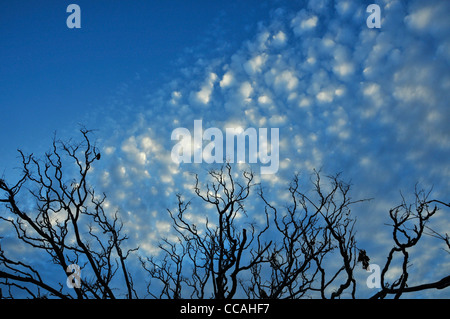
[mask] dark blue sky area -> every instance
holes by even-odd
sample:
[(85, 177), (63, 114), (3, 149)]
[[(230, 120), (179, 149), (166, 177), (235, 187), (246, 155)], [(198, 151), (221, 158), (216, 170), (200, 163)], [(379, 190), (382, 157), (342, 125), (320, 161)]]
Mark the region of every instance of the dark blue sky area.
[[(0, 150), (9, 161), (17, 155), (16, 149), (42, 142), (46, 146), (54, 131), (60, 131), (78, 122), (83, 122), (89, 112), (105, 105), (123, 83), (133, 79), (140, 73), (147, 73), (148, 89), (162, 80), (162, 75), (173, 69), (173, 62), (188, 48), (199, 43), (214, 27), (214, 23), (220, 16), (225, 22), (220, 27), (228, 26), (237, 39), (242, 35), (249, 18), (262, 6), (254, 5), (261, 1), (195, 1), (195, 6), (192, 1), (9, 1), (1, 6), (0, 21), (0, 131), (3, 140)], [(68, 29), (65, 20), (70, 14), (65, 11), (70, 3), (77, 3), (81, 9), (81, 29)]]

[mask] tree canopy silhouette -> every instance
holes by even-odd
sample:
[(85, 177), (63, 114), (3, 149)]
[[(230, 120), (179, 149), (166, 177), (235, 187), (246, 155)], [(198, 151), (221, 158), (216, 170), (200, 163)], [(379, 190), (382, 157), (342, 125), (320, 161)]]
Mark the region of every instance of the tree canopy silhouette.
[[(92, 144), (89, 137), (90, 130), (81, 129), (83, 140), (78, 143), (53, 140), (52, 151), (47, 153), (42, 161), (19, 150), (22, 160), (23, 173), (20, 180), (12, 186), (4, 180), (0, 180), (0, 189), (3, 193), (0, 199), (9, 212), (9, 216), (0, 216), (1, 220), (9, 224), (11, 229), (22, 243), (29, 248), (42, 251), (50, 255), (52, 262), (60, 267), (61, 271), (69, 276), (73, 273), (68, 269), (69, 265), (76, 264), (93, 276), (80, 278), (81, 284), (79, 288), (75, 287), (74, 292), (77, 298), (115, 298), (112, 282), (119, 270), (125, 284), (128, 298), (136, 296), (131, 277), (125, 262), (132, 250), (122, 251), (121, 244), (128, 238), (122, 234), (122, 225), (117, 214), (110, 217), (105, 211), (103, 205), (106, 198), (105, 194), (98, 195), (88, 182), (88, 174), (96, 160), (100, 159), (98, 148)], [(26, 292), (29, 296), (37, 298), (49, 295), (61, 298), (72, 298), (71, 293), (63, 290), (64, 286), (56, 282), (45, 281), (41, 275), (41, 270), (30, 261), (9, 259), (7, 252), (0, 245), (0, 271), (1, 285), (8, 287), (8, 295), (3, 290), (3, 297), (7, 296), (14, 297), (12, 287)], [(33, 201), (32, 206), (21, 197), (27, 188), (29, 200)]]
[[(295, 175), (286, 191), (290, 202), (282, 206), (262, 184), (256, 182), (252, 171), (234, 172), (231, 164), (225, 164), (220, 169), (210, 170), (205, 180), (197, 175), (192, 179), (195, 198), (186, 200), (183, 194), (176, 194), (177, 207), (168, 210), (174, 233), (171, 237), (161, 239), (159, 246), (161, 253), (153, 256), (139, 256), (140, 263), (149, 280), (147, 295), (156, 298), (205, 298), (228, 299), (238, 297), (265, 299), (299, 298), (315, 296), (321, 298), (357, 297), (355, 268), (359, 263), (363, 269), (369, 269), (371, 252), (367, 248), (359, 247), (356, 238), (356, 220), (351, 210), (366, 199), (351, 199), (351, 184), (343, 181), (340, 174), (324, 177), (316, 170), (308, 181), (310, 188), (304, 189), (299, 175)], [(132, 253), (139, 248), (123, 249), (126, 239), (119, 212), (111, 212), (105, 208), (106, 195), (95, 191), (88, 181), (92, 167), (101, 159), (100, 151), (91, 141), (91, 130), (81, 129), (81, 142), (53, 140), (51, 150), (42, 159), (20, 152), (22, 173), (18, 181), (12, 184), (0, 178), (0, 204), (5, 208), (0, 214), (0, 298), (47, 297), (89, 299), (139, 298), (143, 296), (134, 288), (133, 277), (136, 269), (129, 266), (129, 258), (138, 258)], [(450, 253), (449, 234), (440, 234), (427, 225), (439, 209), (449, 209), (450, 203), (430, 198), (431, 193), (416, 189), (414, 204), (408, 204), (404, 198), (388, 212), (391, 222), (393, 243), (380, 274), (380, 287), (371, 298), (400, 297), (404, 294), (430, 289), (443, 289), (450, 286), (450, 275), (436, 281), (413, 286), (409, 285), (410, 252), (424, 235), (436, 237), (445, 245), (446, 253)], [(13, 238), (22, 245), (23, 253), (38, 252), (48, 256), (64, 278), (73, 276), (71, 265), (78, 264), (83, 274), (71, 290), (59, 280), (43, 275), (44, 270), (36, 258), (18, 258), (10, 245), (3, 245), (2, 238)], [(387, 282), (387, 274), (392, 267), (394, 258), (401, 260), (401, 270), (394, 281)]]

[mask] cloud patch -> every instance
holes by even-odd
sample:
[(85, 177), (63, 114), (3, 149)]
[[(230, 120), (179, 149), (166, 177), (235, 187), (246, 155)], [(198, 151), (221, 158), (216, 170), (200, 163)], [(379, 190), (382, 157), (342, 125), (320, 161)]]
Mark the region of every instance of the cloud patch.
[[(147, 237), (150, 232), (154, 238), (167, 233), (167, 207), (173, 206), (175, 192), (193, 194), (193, 173), (202, 172), (212, 167), (198, 164), (174, 164), (169, 157), (173, 144), (169, 136), (176, 127), (192, 128), (194, 119), (202, 119), (204, 127), (276, 127), (280, 129), (280, 170), (274, 177), (260, 177), (280, 200), (294, 172), (309, 172), (315, 168), (331, 174), (341, 172), (354, 184), (355, 198), (375, 197), (379, 204), (371, 206), (369, 211), (355, 211), (361, 223), (362, 243), (377, 250), (372, 252), (374, 260), (382, 260), (385, 234), (372, 237), (374, 224), (384, 225), (389, 203), (398, 204), (400, 190), (411, 190), (417, 181), (424, 187), (434, 186), (437, 196), (447, 196), (450, 189), (450, 172), (447, 161), (450, 155), (449, 101), (450, 97), (449, 47), (450, 29), (446, 13), (450, 5), (444, 1), (386, 1), (382, 5), (382, 29), (368, 29), (365, 24), (365, 6), (356, 1), (309, 1), (298, 10), (274, 8), (270, 21), (260, 21), (253, 37), (223, 54), (214, 53), (186, 66), (157, 92), (150, 92), (146, 107), (120, 136), (111, 137), (105, 149), (105, 156), (110, 158), (110, 166), (106, 167), (99, 180), (106, 192), (114, 194), (111, 201), (122, 210), (132, 209), (141, 227), (135, 232), (136, 240)], [(146, 242), (146, 246), (152, 253), (156, 243)], [(190, 216), (201, 223), (201, 216)], [(448, 217), (441, 216), (443, 222), (448, 224)]]

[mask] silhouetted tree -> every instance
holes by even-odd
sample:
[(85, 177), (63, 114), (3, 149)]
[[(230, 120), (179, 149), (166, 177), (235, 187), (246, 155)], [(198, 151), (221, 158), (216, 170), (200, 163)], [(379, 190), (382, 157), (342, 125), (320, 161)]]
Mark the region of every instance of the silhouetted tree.
[[(401, 204), (393, 208), (389, 211), (389, 215), (392, 222), (392, 235), (394, 246), (390, 251), (388, 255), (387, 260), (381, 272), (381, 290), (371, 297), (382, 299), (389, 295), (393, 295), (396, 299), (405, 293), (415, 292), (430, 289), (443, 289), (450, 286), (450, 275), (443, 278), (438, 281), (409, 287), (407, 284), (409, 277), (408, 271), (410, 260), (409, 250), (416, 245), (424, 234), (430, 235), (444, 241), (448, 250), (447, 253), (450, 253), (449, 234), (444, 235), (439, 234), (427, 225), (431, 217), (442, 207), (450, 207), (450, 203), (446, 203), (435, 199), (429, 199), (430, 193), (423, 190), (418, 190), (416, 186), (415, 196), (415, 200), (413, 204), (408, 204), (403, 196)], [(401, 273), (393, 283), (389, 284), (386, 280), (386, 274), (390, 269), (392, 261), (396, 255), (399, 255), (401, 260)]]
[[(0, 216), (1, 220), (10, 224), (20, 242), (25, 245), (25, 251), (40, 251), (49, 255), (54, 264), (58, 265), (62, 272), (68, 276), (72, 274), (69, 265), (78, 264), (84, 274), (80, 279), (81, 285), (74, 285), (74, 290), (64, 289), (65, 285), (45, 280), (41, 274), (42, 270), (24, 258), (11, 257), (0, 245), (0, 285), (8, 286), (8, 293), (3, 290), (3, 297), (14, 297), (14, 289), (20, 289), (30, 297), (39, 298), (47, 295), (62, 298), (116, 298), (112, 285), (113, 279), (119, 270), (129, 298), (136, 296), (133, 286), (132, 278), (126, 267), (126, 260), (132, 250), (122, 251), (121, 244), (128, 238), (121, 234), (122, 224), (117, 215), (108, 216), (103, 207), (106, 199), (106, 194), (97, 195), (94, 190), (88, 183), (88, 173), (95, 161), (100, 159), (100, 154), (89, 138), (90, 131), (81, 128), (83, 139), (81, 143), (65, 142), (53, 140), (52, 150), (46, 154), (43, 160), (19, 151), (22, 159), (23, 175), (13, 186), (0, 179), (1, 201), (7, 209), (8, 214)], [(29, 197), (24, 197), (28, 190)]]
[[(312, 182), (313, 190), (307, 194), (301, 191), (299, 185), (299, 177), (295, 176), (289, 189), (292, 204), (282, 210), (269, 203), (261, 188), (260, 195), (266, 205), (266, 209), (273, 213), (276, 232), (273, 237), (279, 239), (269, 250), (265, 260), (266, 264), (260, 264), (252, 273), (251, 285), (246, 291), (248, 297), (259, 298), (262, 291), (270, 298), (299, 298), (308, 293), (319, 292), (322, 298), (338, 298), (349, 288), (352, 297), (355, 297), (355, 288), (356, 282), (353, 275), (353, 271), (357, 262), (357, 249), (354, 231), (355, 220), (351, 215), (351, 206), (363, 200), (354, 201), (349, 197), (350, 185), (342, 181), (339, 175), (327, 177), (327, 182), (323, 182), (319, 173), (315, 170)], [(326, 260), (332, 256), (340, 258), (340, 267), (328, 267)], [(327, 296), (327, 288), (332, 286), (338, 287)]]
[[(212, 170), (208, 173), (213, 180), (204, 187), (200, 185), (198, 175), (196, 175), (195, 194), (208, 206), (196, 211), (205, 217), (205, 225), (199, 225), (189, 221), (189, 210), (191, 202), (185, 202), (181, 195), (177, 195), (178, 207), (176, 211), (168, 211), (172, 219), (174, 228), (177, 234), (177, 241), (171, 242), (165, 238), (159, 247), (166, 253), (162, 260), (153, 258), (141, 259), (143, 265), (153, 279), (157, 279), (164, 287), (158, 297), (177, 298), (187, 297), (206, 298), (211, 296), (217, 299), (229, 299), (234, 297), (239, 287), (239, 278), (242, 273), (255, 267), (265, 261), (265, 255), (272, 243), (262, 241), (262, 236), (267, 230), (269, 226), (269, 215), (265, 212), (265, 222), (262, 228), (258, 229), (254, 222), (242, 222), (241, 217), (246, 215), (244, 202), (250, 194), (254, 177), (251, 172), (243, 172), (240, 180), (233, 177), (231, 165), (227, 164), (219, 170)], [(211, 222), (207, 213), (202, 214), (209, 206), (215, 213)]]
[[(355, 221), (350, 214), (350, 206), (360, 201), (352, 201), (349, 195), (350, 186), (340, 180), (339, 176), (329, 177), (330, 182), (327, 193), (321, 183), (320, 174), (316, 171), (314, 183), (315, 196), (309, 196), (300, 192), (298, 176), (295, 177), (289, 190), (293, 203), (282, 213), (267, 200), (261, 187), (259, 193), (266, 207), (262, 213), (252, 212), (264, 217), (264, 223), (258, 225), (245, 214), (244, 203), (254, 186), (252, 173), (243, 171), (241, 178), (245, 183), (233, 177), (231, 166), (227, 163), (222, 169), (209, 171), (212, 181), (202, 189), (196, 174), (195, 194), (215, 211), (212, 221), (206, 213), (205, 225), (200, 225), (190, 221), (187, 217), (191, 202), (184, 202), (181, 195), (177, 195), (178, 201), (178, 208), (176, 212), (169, 211), (175, 231), (179, 234), (176, 241), (163, 240), (160, 246), (165, 256), (161, 259), (149, 258), (141, 261), (151, 277), (158, 280), (163, 287), (158, 297), (178, 298), (185, 297), (211, 297), (220, 299), (234, 297), (239, 287), (250, 298), (298, 298), (309, 292), (317, 291), (325, 299), (326, 289), (340, 280), (340, 286), (330, 294), (332, 299), (338, 297), (349, 288), (353, 297), (355, 293), (355, 282), (353, 270), (357, 262), (356, 243), (353, 230)], [(336, 251), (340, 254), (343, 266), (335, 269), (333, 275), (328, 276), (324, 259)], [(269, 231), (270, 216), (273, 216), (273, 230)], [(246, 218), (237, 220), (238, 213)]]
[[(263, 185), (256, 183), (252, 171), (234, 172), (228, 163), (217, 170), (210, 170), (205, 181), (196, 174), (193, 181), (195, 197), (189, 201), (181, 194), (177, 194), (177, 208), (168, 211), (173, 227), (172, 234), (158, 243), (162, 254), (138, 258), (151, 280), (147, 288), (149, 295), (155, 298), (207, 298), (226, 299), (241, 297), (267, 299), (314, 297), (327, 298), (356, 297), (355, 267), (360, 263), (363, 269), (369, 270), (371, 251), (358, 247), (355, 235), (356, 220), (352, 214), (352, 207), (366, 199), (351, 199), (351, 185), (343, 181), (339, 174), (323, 178), (317, 170), (304, 182), (296, 174), (286, 191), (290, 202), (280, 206), (279, 193), (269, 193)], [(122, 232), (123, 226), (117, 213), (111, 214), (105, 207), (106, 195), (96, 193), (88, 181), (88, 176), (95, 162), (101, 159), (98, 148), (90, 142), (90, 130), (81, 129), (82, 141), (78, 143), (53, 140), (52, 148), (42, 160), (19, 151), (23, 170), (18, 182), (11, 184), (0, 178), (0, 204), (5, 208), (0, 213), (0, 220), (3, 232), (0, 237), (0, 298), (23, 296), (35, 298), (137, 298), (127, 260), (135, 249), (122, 250), (127, 237)], [(390, 250), (380, 275), (380, 289), (371, 298), (400, 297), (405, 294), (430, 289), (443, 289), (450, 286), (450, 275), (431, 283), (410, 286), (410, 252), (424, 236), (432, 236), (442, 241), (446, 248), (446, 253), (450, 253), (450, 242), (448, 234), (443, 235), (431, 228), (428, 223), (438, 210), (450, 208), (450, 203), (430, 198), (430, 194), (416, 188), (414, 204), (408, 204), (403, 197), (401, 204), (388, 211), (391, 221), (393, 246)], [(82, 274), (74, 289), (69, 289), (58, 280), (49, 280), (47, 270), (36, 263), (36, 252), (48, 256), (61, 272), (63, 278), (71, 278), (74, 263), (81, 268)], [(395, 259), (401, 261), (401, 273), (390, 284), (386, 279)], [(18, 257), (16, 248), (11, 252), (11, 242), (1, 245), (15, 237), (25, 257)]]
[[(365, 249), (358, 248), (355, 236), (356, 219), (351, 215), (351, 208), (356, 204), (370, 199), (353, 200), (350, 195), (351, 185), (342, 181), (339, 174), (327, 177), (324, 182), (319, 172), (315, 171), (311, 180), (312, 189), (301, 190), (299, 176), (294, 177), (288, 190), (291, 200), (290, 205), (278, 207), (271, 201), (261, 185), (256, 189), (265, 207), (262, 212), (253, 211), (252, 216), (264, 216), (264, 222), (258, 224), (247, 216), (244, 205), (256, 184), (252, 184), (253, 176), (251, 172), (243, 172), (240, 180), (233, 177), (231, 166), (227, 164), (219, 170), (209, 171), (211, 181), (202, 188), (196, 174), (195, 193), (206, 205), (193, 206), (191, 201), (185, 202), (180, 194), (177, 195), (178, 205), (176, 212), (169, 210), (177, 236), (175, 240), (164, 239), (160, 245), (164, 257), (141, 259), (143, 265), (153, 279), (160, 283), (163, 288), (154, 290), (148, 289), (152, 296), (160, 298), (233, 298), (241, 288), (239, 296), (263, 299), (296, 298), (316, 296), (323, 298), (357, 297), (354, 271), (357, 264), (361, 263), (363, 269), (368, 270), (370, 259)], [(390, 216), (393, 221), (393, 234), (394, 244), (381, 275), (382, 288), (372, 298), (383, 298), (390, 294), (399, 297), (403, 293), (435, 288), (442, 289), (450, 285), (450, 276), (436, 282), (413, 287), (407, 287), (408, 249), (416, 245), (425, 230), (431, 235), (445, 241), (450, 249), (448, 234), (444, 237), (425, 225), (437, 210), (437, 206), (430, 209), (431, 203), (449, 207), (446, 203), (421, 197), (425, 193), (416, 191), (416, 211), (404, 203), (390, 211)], [(385, 275), (396, 252), (404, 255), (403, 272), (392, 285), (385, 282)], [(193, 214), (206, 217), (202, 224), (190, 219)], [(250, 225), (251, 235), (247, 235), (245, 225)], [(206, 213), (208, 206), (213, 208), (214, 214)], [(410, 221), (417, 222), (416, 226), (406, 225)], [(407, 242), (401, 242), (399, 234), (403, 235)], [(240, 211), (243, 218), (236, 218)]]

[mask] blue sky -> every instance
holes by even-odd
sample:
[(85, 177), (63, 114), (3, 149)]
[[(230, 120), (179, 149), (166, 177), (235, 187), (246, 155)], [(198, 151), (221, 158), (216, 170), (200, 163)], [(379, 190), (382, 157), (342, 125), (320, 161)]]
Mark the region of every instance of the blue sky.
[[(245, 6), (237, 1), (223, 3), (216, 1), (196, 1), (195, 5), (185, 1), (175, 1), (165, 4), (154, 1), (95, 1), (77, 1), (82, 11), (82, 29), (68, 29), (66, 25), (68, 1), (63, 2), (45, 1), (38, 3), (31, 1), (10, 1), (2, 5), (1, 34), (1, 101), (3, 115), (1, 121), (2, 135), (16, 136), (14, 140), (9, 139), (2, 144), (2, 153), (10, 153), (19, 146), (34, 145), (56, 130), (62, 131), (77, 121), (83, 122), (101, 107), (106, 107), (123, 85), (144, 74), (145, 89), (149, 91), (156, 88), (173, 69), (174, 62), (183, 57), (182, 52), (199, 43), (206, 33), (210, 32), (214, 21), (222, 15), (232, 15), (226, 24), (241, 30), (249, 18), (239, 14), (248, 6), (253, 7), (251, 0)], [(255, 15), (254, 10), (250, 9), (248, 15)]]
[[(0, 24), (0, 132), (2, 136), (0, 168), (5, 176), (14, 176), (18, 148), (37, 154), (47, 151), (55, 130), (61, 138), (76, 137), (79, 122), (96, 130), (97, 143), (102, 147), (102, 161), (94, 170), (92, 178), (97, 187), (109, 194), (108, 207), (120, 210), (132, 242), (141, 245), (140, 254), (155, 254), (158, 239), (169, 231), (166, 208), (174, 205), (177, 191), (192, 197), (192, 173), (209, 169), (206, 164), (176, 164), (171, 161), (170, 152), (174, 144), (170, 138), (172, 130), (178, 127), (193, 128), (194, 119), (202, 119), (204, 127), (277, 127), (280, 131), (280, 169), (275, 175), (257, 176), (279, 201), (285, 200), (286, 188), (294, 173), (309, 174), (315, 168), (330, 174), (342, 172), (345, 179), (353, 181), (354, 198), (375, 198), (353, 212), (357, 217), (357, 240), (369, 253), (373, 262), (383, 265), (389, 248), (390, 230), (386, 225), (389, 208), (399, 204), (401, 192), (411, 195), (417, 182), (425, 189), (433, 187), (435, 197), (446, 200), (450, 190), (450, 111), (448, 104), (450, 97), (450, 3), (444, 0), (426, 1), (330, 1), (79, 1), (9, 1), (2, 5)], [(421, 255), (414, 267), (418, 285), (423, 277), (434, 281), (448, 273), (450, 259), (428, 238), (420, 249)], [(366, 7), (371, 3), (380, 4), (382, 22), (381, 29), (368, 29)], [(73, 2), (81, 7), (81, 29), (68, 29), (66, 7)], [(442, 210), (433, 225), (440, 233), (450, 232), (448, 211)]]

